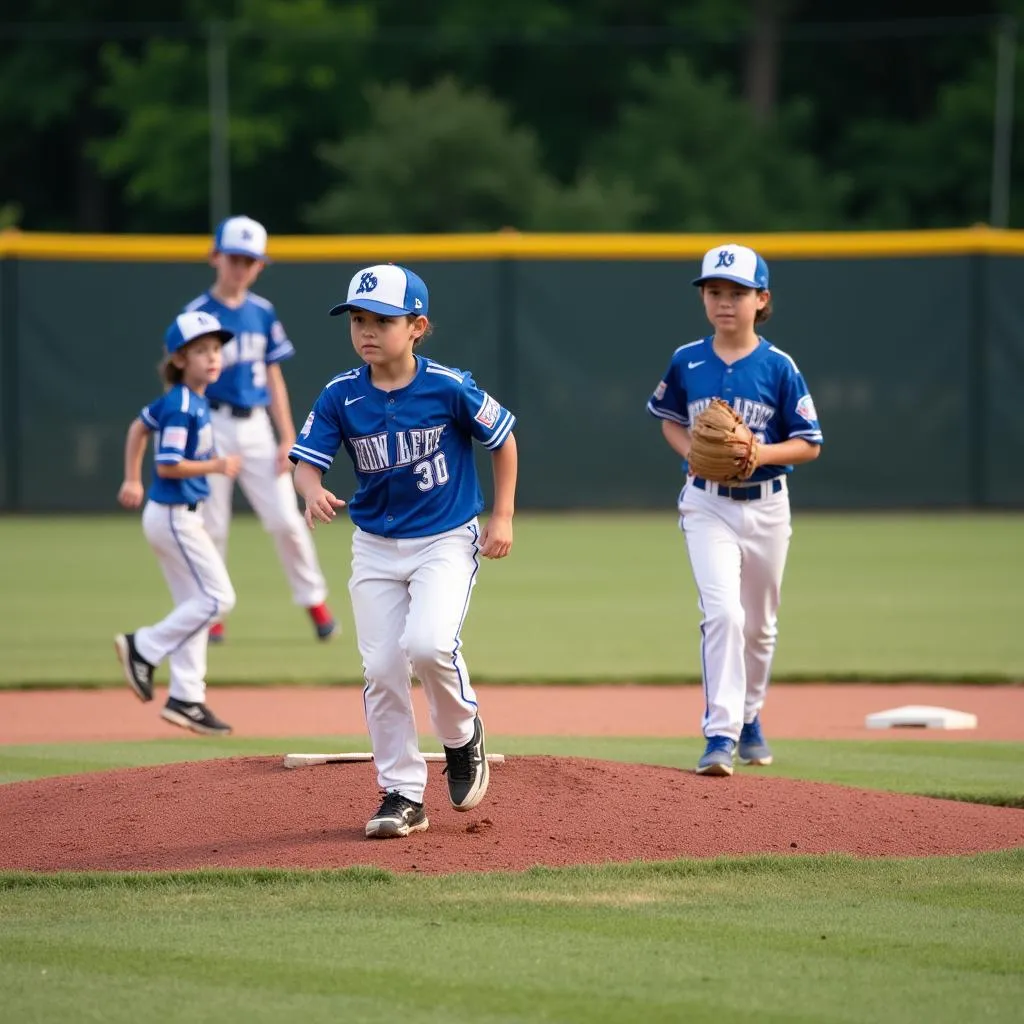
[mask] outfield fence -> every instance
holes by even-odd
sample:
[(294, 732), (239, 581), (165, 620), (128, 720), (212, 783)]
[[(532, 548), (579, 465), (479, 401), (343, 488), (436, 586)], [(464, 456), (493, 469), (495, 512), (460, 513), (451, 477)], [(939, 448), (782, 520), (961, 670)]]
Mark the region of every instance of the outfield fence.
[[(706, 323), (691, 281), (701, 253), (726, 239), (753, 245), (771, 262), (775, 313), (763, 333), (795, 358), (811, 385), (826, 436), (826, 455), (798, 476), (793, 503), (816, 508), (1021, 507), (1024, 503), (1024, 476), (1006, 470), (1024, 448), (1024, 427), (1016, 406), (1024, 399), (1024, 232), (975, 228), (944, 231), (846, 234), (700, 235), (623, 235), (321, 236), (272, 238), (270, 264), (255, 288), (274, 302), (298, 353), (285, 370), (299, 423), (326, 379), (355, 362), (344, 321), (326, 316), (356, 269), (371, 262), (403, 261), (423, 273), (430, 287), (435, 334), (424, 351), (444, 363), (473, 370), (476, 380), (517, 412), (522, 463), (520, 506), (533, 509), (671, 507), (679, 478), (678, 464), (643, 407), (676, 347), (705, 333)], [(161, 389), (156, 373), (164, 328), (181, 307), (211, 283), (207, 237), (52, 235), (0, 232), (0, 510), (95, 512), (112, 509), (121, 471), (124, 430), (139, 408)]]

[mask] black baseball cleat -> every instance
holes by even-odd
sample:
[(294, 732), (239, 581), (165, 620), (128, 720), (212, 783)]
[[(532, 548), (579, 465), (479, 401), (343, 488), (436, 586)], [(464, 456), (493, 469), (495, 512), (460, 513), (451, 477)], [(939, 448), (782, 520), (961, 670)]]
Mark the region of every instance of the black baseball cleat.
[(367, 823), (364, 834), (369, 838), (387, 838), (408, 836), (411, 832), (426, 831), (429, 823), (422, 804), (410, 800), (396, 791), (387, 791), (378, 811)]
[(173, 724), (204, 735), (229, 735), (232, 731), (231, 726), (221, 720), (203, 703), (181, 701), (170, 697), (160, 714), (163, 719)]
[(462, 747), (452, 748), (445, 746), (444, 751), (447, 764), (444, 770), (446, 774), (450, 800), (453, 808), (458, 811), (467, 811), (477, 806), (485, 796), (489, 781), (489, 768), (484, 747), (484, 729), (480, 717), (475, 717), (474, 722), (474, 733), (472, 739)]
[(122, 667), (126, 681), (141, 701), (148, 702), (153, 699), (153, 686), (154, 666), (140, 656), (134, 644), (134, 633), (118, 634), (114, 637), (115, 650)]

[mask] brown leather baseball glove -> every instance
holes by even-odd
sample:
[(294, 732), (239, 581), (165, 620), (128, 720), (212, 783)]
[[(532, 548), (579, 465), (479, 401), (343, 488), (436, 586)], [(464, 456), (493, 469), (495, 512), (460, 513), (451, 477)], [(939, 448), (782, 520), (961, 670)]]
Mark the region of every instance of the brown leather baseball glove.
[(690, 472), (709, 481), (724, 483), (748, 479), (759, 465), (759, 442), (736, 411), (722, 399), (715, 398), (695, 419), (691, 427), (691, 445), (688, 461)]

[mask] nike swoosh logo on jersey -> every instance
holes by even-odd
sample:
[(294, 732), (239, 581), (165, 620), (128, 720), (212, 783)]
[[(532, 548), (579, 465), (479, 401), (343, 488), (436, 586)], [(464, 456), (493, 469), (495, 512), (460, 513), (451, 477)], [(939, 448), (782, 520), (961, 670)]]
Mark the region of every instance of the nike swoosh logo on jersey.
[(359, 396), (354, 398), (346, 398), (344, 404), (346, 407), (360, 400), (366, 396)]
[(703, 361), (692, 362), (688, 362), (687, 366), (689, 369), (693, 369), (702, 365), (707, 361), (701, 360)]

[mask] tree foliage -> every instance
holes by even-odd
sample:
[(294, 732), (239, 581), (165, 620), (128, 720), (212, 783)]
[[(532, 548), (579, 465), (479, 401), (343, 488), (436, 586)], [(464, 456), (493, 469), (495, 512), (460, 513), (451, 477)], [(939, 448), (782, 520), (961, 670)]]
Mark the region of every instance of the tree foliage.
[(636, 72), (634, 95), (623, 105), (618, 126), (599, 146), (593, 162), (600, 180), (628, 181), (647, 202), (637, 227), (644, 230), (717, 231), (829, 228), (839, 225), (846, 180), (824, 172), (812, 155), (799, 145), (810, 115), (806, 103), (792, 102), (769, 124), (759, 124), (749, 106), (732, 92), (725, 78), (699, 79), (685, 58), (673, 57), (664, 70), (642, 68)]
[[(219, 30), (227, 42), (231, 206), (263, 219), (273, 231), (640, 230), (723, 231), (850, 227), (908, 228), (973, 223), (989, 216), (998, 15), (1020, 19), (1014, 100), (1015, 168), (1024, 161), (1024, 0), (979, 0), (957, 19), (894, 21), (891, 4), (877, 0), (688, 0), (598, 0), (582, 5), (563, 0), (443, 0), (416, 6), (401, 0), (154, 0), (141, 9), (125, 0), (24, 0), (0, 27), (0, 127), (7, 144), (0, 168), (0, 204), (27, 229), (203, 231), (209, 227), (211, 194), (208, 40)], [(1024, 220), (1024, 174), (1013, 174), (1012, 224)]]

